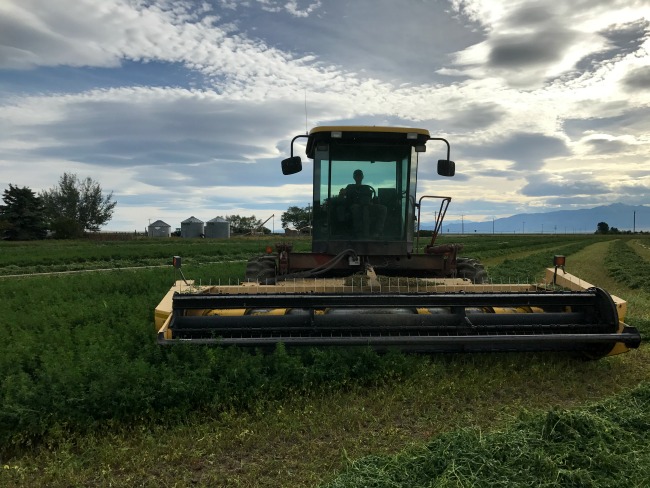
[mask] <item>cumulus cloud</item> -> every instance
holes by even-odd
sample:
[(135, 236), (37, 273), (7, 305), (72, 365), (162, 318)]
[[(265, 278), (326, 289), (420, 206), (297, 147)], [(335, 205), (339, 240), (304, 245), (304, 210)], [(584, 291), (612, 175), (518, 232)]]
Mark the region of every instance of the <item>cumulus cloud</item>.
[(592, 138), (584, 142), (589, 146), (591, 154), (597, 154), (601, 155), (608, 154), (615, 154), (624, 152), (630, 146), (625, 141), (613, 139), (599, 138)]
[(650, 66), (644, 66), (632, 70), (626, 74), (622, 81), (626, 89), (633, 90), (639, 90), (646, 91), (650, 90)]
[(582, 174), (567, 174), (560, 178), (544, 175), (538, 175), (534, 178), (529, 178), (529, 182), (521, 189), (523, 195), (534, 197), (548, 197), (546, 196), (561, 197), (597, 196), (609, 193), (609, 187)]
[[(647, 121), (650, 120), (650, 104), (639, 107), (631, 107), (625, 103), (616, 103), (609, 106), (602, 103), (596, 103), (594, 108), (594, 116), (577, 119), (569, 117), (563, 122), (563, 127), (570, 136), (576, 137), (593, 132), (607, 133), (616, 136), (635, 136), (644, 137), (647, 132)], [(605, 114), (609, 112), (613, 115), (606, 116), (596, 116), (595, 114)]]
[[(71, 0), (62, 0), (66, 4), (35, 1), (9, 4), (0, 9), (0, 44), (0, 69), (25, 69), (40, 66), (89, 66), (109, 68), (119, 67), (123, 60), (179, 62), (192, 70), (199, 71), (220, 90), (242, 87), (252, 80), (263, 79), (267, 86), (285, 87), (291, 85), (303, 86), (297, 79), (310, 75), (310, 70), (305, 68), (303, 60), (273, 48), (264, 42), (237, 34), (231, 23), (219, 22), (219, 16), (210, 15), (206, 5), (182, 1), (174, 1), (150, 3), (103, 2), (98, 9), (96, 2)], [(323, 86), (332, 80), (322, 76)]]
[(475, 102), (452, 112), (448, 120), (445, 124), (446, 131), (467, 131), (484, 130), (500, 122), (507, 114), (504, 108), (493, 102)]
[[(285, 9), (291, 14), (297, 17), (306, 17), (318, 9), (323, 5), (320, 0), (315, 2), (300, 2), (296, 0), (290, 0), (283, 4)], [(303, 7), (301, 3), (306, 3)]]
[(577, 34), (567, 29), (550, 29), (519, 35), (512, 35), (494, 38), (488, 58), (488, 67), (498, 69), (502, 68), (511, 69), (525, 69), (539, 65), (543, 66), (562, 59), (564, 50), (571, 45)]
[(647, 21), (641, 12), (630, 9), (627, 2), (621, 0), (613, 2), (577, 2), (554, 4), (545, 1), (513, 2), (507, 3), (460, 1), (454, 3), (460, 6), (472, 5), (475, 20), (482, 20), (488, 34), (484, 40), (456, 53), (455, 60), (458, 67), (457, 73), (464, 73), (473, 77), (499, 76), (512, 86), (530, 89), (536, 88), (560, 79), (584, 77), (585, 71), (595, 71), (600, 64), (622, 59), (642, 49), (647, 36)]
[(463, 154), (474, 159), (494, 159), (511, 161), (510, 171), (531, 173), (543, 168), (545, 160), (570, 154), (569, 148), (562, 139), (541, 134), (529, 133), (514, 133), (491, 143), (467, 146), (462, 149)]
[[(131, 89), (120, 89), (62, 97), (37, 97), (12, 108), (16, 115), (10, 118), (0, 116), (0, 127), (4, 128), (0, 137), (0, 158), (10, 159), (11, 147), (17, 147), (23, 160), (39, 161), (45, 158), (68, 158), (90, 165), (117, 167), (160, 166), (173, 165), (179, 173), (191, 172), (190, 165), (209, 163), (224, 177), (236, 167), (247, 167), (247, 163), (260, 162), (253, 171), (241, 177), (265, 176), (258, 167), (264, 167), (264, 158), (274, 158), (278, 162), (288, 151), (288, 142), (294, 134), (286, 129), (292, 125), (292, 112), (286, 103), (268, 103), (260, 106), (256, 103), (234, 102), (212, 92), (178, 89), (157, 90)], [(31, 118), (36, 111), (51, 114), (49, 119), (42, 117), (35, 124)], [(276, 147), (277, 141), (286, 141), (282, 148)], [(235, 174), (227, 183), (235, 184)], [(20, 146), (19, 141), (30, 141)], [(299, 114), (302, 106), (295, 109)]]

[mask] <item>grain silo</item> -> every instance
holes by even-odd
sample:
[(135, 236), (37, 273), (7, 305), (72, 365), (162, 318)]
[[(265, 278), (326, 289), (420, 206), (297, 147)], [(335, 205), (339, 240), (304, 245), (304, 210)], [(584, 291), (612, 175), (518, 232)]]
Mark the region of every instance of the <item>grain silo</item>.
[(171, 226), (163, 221), (162, 220), (158, 220), (148, 225), (148, 237), (171, 237)]
[(209, 238), (219, 238), (226, 239), (230, 237), (230, 223), (222, 217), (217, 217), (208, 221), (205, 226), (205, 236)]
[(193, 216), (181, 222), (181, 237), (187, 238), (191, 238), (204, 237), (204, 223), (199, 219)]

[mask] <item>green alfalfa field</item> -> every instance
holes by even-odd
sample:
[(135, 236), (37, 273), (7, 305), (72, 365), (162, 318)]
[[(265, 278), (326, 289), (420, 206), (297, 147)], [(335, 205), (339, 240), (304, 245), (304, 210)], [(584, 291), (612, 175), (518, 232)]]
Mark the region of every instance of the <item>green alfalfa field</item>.
[[(287, 351), (280, 346), (272, 355), (203, 347), (161, 348), (155, 344), (153, 309), (175, 278), (170, 264), (172, 255), (182, 255), (185, 277), (207, 283), (241, 280), (247, 258), (263, 251), (273, 238), (214, 240), (53, 241), (29, 243), (0, 243), (0, 332), (0, 486), (606, 486), (646, 486), (650, 484), (650, 355), (647, 344), (650, 322), (650, 238), (643, 236), (540, 235), (536, 236), (492, 235), (488, 236), (446, 236), (443, 241), (464, 243), (463, 255), (481, 258), (495, 282), (537, 282), (554, 254), (567, 254), (567, 270), (628, 300), (628, 323), (639, 328), (645, 338), (641, 348), (624, 355), (589, 362), (564, 354), (378, 355), (366, 349)], [(309, 241), (299, 240), (296, 247), (308, 249)]]

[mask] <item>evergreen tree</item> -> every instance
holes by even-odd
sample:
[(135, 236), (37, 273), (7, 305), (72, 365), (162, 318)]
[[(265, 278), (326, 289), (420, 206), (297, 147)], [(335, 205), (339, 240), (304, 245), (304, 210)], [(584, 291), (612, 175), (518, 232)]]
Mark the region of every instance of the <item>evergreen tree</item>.
[(4, 238), (11, 240), (25, 240), (42, 239), (46, 236), (47, 228), (45, 221), (45, 214), (42, 200), (28, 187), (20, 187), (10, 184), (8, 189), (4, 189), (3, 198), (5, 205), (0, 205), (0, 229), (4, 230)]

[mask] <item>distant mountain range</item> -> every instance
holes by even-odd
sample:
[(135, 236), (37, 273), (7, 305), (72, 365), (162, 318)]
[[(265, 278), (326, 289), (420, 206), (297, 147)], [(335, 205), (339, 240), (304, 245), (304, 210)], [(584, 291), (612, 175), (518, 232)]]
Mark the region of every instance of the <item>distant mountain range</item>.
[[(568, 210), (555, 211), (542, 213), (526, 213), (482, 222), (462, 221), (444, 221), (443, 226), (443, 233), (542, 233), (546, 234), (563, 233), (595, 233), (599, 222), (606, 222), (610, 228), (614, 227), (621, 231), (650, 231), (650, 206), (634, 206), (617, 203), (606, 206), (600, 206), (588, 209)], [(433, 224), (422, 225), (422, 229), (431, 229)]]

